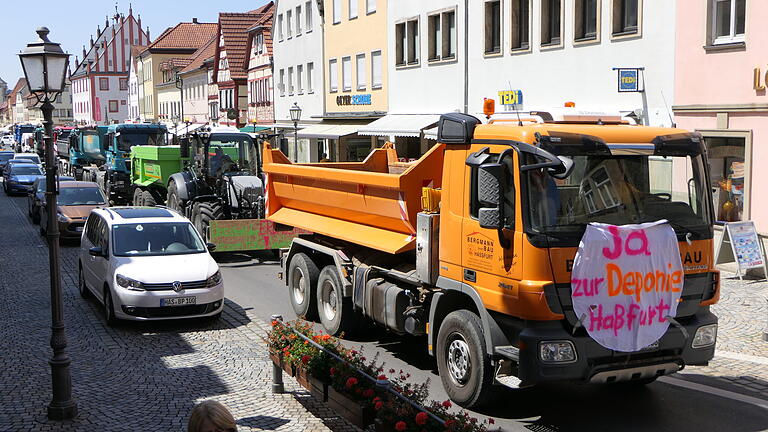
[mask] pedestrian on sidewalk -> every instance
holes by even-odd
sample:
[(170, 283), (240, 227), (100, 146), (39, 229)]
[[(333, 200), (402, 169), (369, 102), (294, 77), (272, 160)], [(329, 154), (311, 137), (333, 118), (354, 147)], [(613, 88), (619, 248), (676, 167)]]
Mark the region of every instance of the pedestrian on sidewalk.
[(225, 406), (219, 402), (212, 400), (207, 400), (195, 406), (190, 415), (188, 423), (188, 432), (237, 432), (237, 428), (235, 420), (233, 416)]

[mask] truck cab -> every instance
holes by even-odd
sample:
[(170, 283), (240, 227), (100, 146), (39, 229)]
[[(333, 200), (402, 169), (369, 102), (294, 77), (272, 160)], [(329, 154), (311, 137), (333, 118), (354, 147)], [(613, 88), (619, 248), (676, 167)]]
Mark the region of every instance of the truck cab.
[(115, 124), (108, 127), (105, 139), (102, 144), (105, 155), (105, 162), (102, 173), (99, 177), (99, 182), (103, 189), (110, 199), (116, 202), (129, 202), (132, 198), (132, 191), (130, 175), (131, 169), (130, 164), (131, 150), (132, 146), (163, 146), (167, 144), (166, 139), (167, 130), (165, 126), (160, 124)]
[[(97, 126), (95, 127), (79, 127), (72, 130), (68, 137), (68, 152), (67, 156), (61, 158), (62, 162), (67, 161), (67, 165), (62, 170), (79, 180), (95, 181), (95, 176), (90, 172), (95, 170), (106, 161), (105, 153), (102, 147), (102, 143), (106, 138), (107, 126)], [(88, 175), (84, 175), (87, 171)]]

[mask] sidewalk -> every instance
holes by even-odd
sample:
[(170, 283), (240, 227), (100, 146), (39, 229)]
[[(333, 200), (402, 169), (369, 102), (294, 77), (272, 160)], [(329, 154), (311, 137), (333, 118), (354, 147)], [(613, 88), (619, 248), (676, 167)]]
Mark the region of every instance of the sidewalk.
[(217, 323), (194, 321), (171, 323), (127, 323), (112, 329), (105, 326), (100, 304), (93, 299), (83, 300), (76, 289), (77, 246), (62, 246), (62, 287), (74, 399), (81, 413), (73, 423), (48, 423), (45, 415), (51, 392), (50, 367), (50, 292), (48, 274), (48, 251), (35, 226), (28, 223), (25, 200), (0, 196), (0, 314), (3, 318), (0, 327), (0, 389), (0, 431), (184, 431), (191, 408), (201, 400), (216, 399), (231, 409), (241, 431), (357, 431), (322, 404), (318, 404), (290, 378), (285, 377), (286, 395), (271, 394), (271, 363), (261, 337), (266, 327), (236, 304), (228, 301), (221, 321)]

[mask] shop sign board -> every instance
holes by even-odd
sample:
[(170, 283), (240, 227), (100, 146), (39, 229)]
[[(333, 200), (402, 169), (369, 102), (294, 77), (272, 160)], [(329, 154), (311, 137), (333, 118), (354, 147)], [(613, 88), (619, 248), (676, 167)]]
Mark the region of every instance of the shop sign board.
[[(742, 271), (753, 268), (763, 268), (766, 276), (768, 273), (768, 268), (766, 265), (765, 252), (761, 241), (758, 235), (753, 221), (744, 221), (740, 222), (726, 222), (716, 256), (716, 264), (731, 262), (737, 263), (737, 274), (741, 279), (743, 274)], [(730, 247), (724, 247), (727, 243)]]
[(645, 68), (613, 68), (617, 71), (618, 87), (618, 92), (643, 92), (644, 90), (642, 80), (642, 72)]
[(518, 109), (522, 109), (523, 103), (523, 94), (522, 90), (503, 90), (498, 92), (499, 97), (499, 101), (501, 105), (510, 110)]
[(358, 94), (356, 95), (343, 95), (337, 96), (336, 100), (337, 106), (360, 105), (372, 105), (372, 94)]

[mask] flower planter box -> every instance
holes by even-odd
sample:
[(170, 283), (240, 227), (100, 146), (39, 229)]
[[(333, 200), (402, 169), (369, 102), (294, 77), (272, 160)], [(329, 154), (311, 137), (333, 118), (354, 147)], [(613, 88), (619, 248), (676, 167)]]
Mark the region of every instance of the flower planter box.
[(328, 398), (328, 393), (329, 385), (317, 378), (311, 376), (309, 381), (310, 385), (310, 393), (317, 401), (322, 402), (327, 402)]
[(311, 377), (306, 369), (304, 368), (294, 366), (294, 377), (299, 384), (303, 387), (309, 391), (311, 391), (311, 387), (310, 383)]
[(284, 361), (282, 353), (277, 353), (269, 352), (269, 356), (273, 363), (281, 367), (281, 369), (290, 376), (294, 376), (293, 368), (291, 364)]
[(364, 407), (354, 400), (341, 393), (337, 392), (334, 388), (329, 386), (328, 388), (327, 403), (329, 407), (352, 424), (362, 429), (364, 429), (373, 423), (375, 419), (375, 412), (372, 407)]
[(375, 423), (375, 431), (378, 432), (396, 432), (396, 431), (393, 425), (377, 419)]

